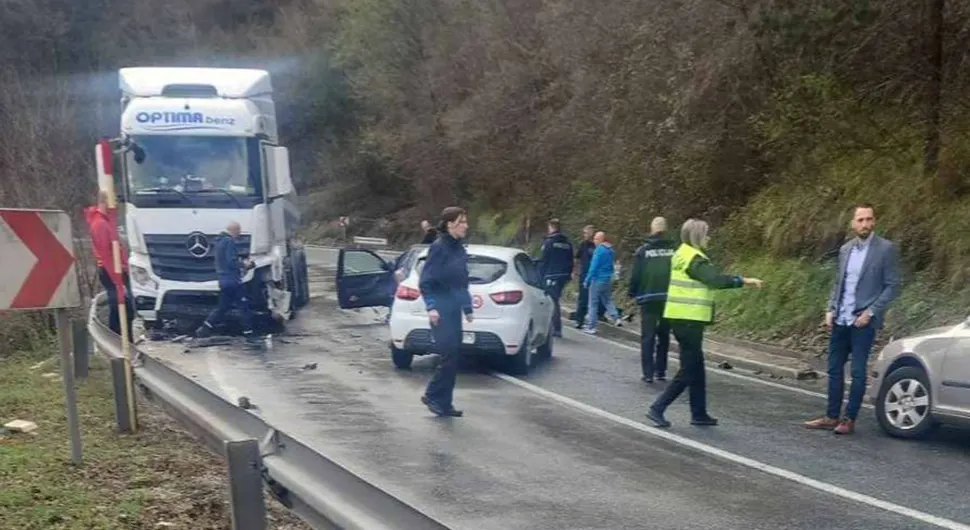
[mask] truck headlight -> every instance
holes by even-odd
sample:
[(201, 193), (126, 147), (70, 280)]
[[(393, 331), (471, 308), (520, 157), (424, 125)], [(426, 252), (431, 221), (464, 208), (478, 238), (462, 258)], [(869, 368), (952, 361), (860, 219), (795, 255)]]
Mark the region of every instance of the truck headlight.
[(134, 282), (142, 286), (148, 287), (153, 290), (157, 290), (159, 284), (151, 278), (149, 271), (142, 267), (134, 265), (130, 267), (131, 277)]

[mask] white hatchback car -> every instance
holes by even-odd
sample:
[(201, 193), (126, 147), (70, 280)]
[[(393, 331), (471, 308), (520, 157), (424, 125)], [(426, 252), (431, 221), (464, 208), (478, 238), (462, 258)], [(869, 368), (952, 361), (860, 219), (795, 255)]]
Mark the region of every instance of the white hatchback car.
[[(510, 372), (526, 374), (537, 359), (551, 356), (553, 345), (552, 327), (553, 301), (543, 288), (534, 260), (520, 249), (485, 245), (468, 245), (470, 285), (474, 315), (473, 323), (464, 322), (462, 353), (490, 356), (506, 362)], [(433, 353), (430, 324), (419, 289), (419, 279), (428, 252), (426, 248), (419, 251), (417, 261), (400, 284), (395, 286), (394, 264), (368, 249), (342, 249), (338, 258), (337, 285), (340, 308), (346, 309), (366, 307), (390, 307), (390, 347), (393, 363), (399, 368), (409, 368), (414, 356)]]

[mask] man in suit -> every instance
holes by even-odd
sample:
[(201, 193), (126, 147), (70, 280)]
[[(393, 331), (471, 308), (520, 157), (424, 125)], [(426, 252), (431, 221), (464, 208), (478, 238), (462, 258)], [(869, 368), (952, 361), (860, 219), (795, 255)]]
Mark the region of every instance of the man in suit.
[[(851, 434), (864, 396), (867, 373), (867, 362), (876, 333), (883, 326), (886, 309), (898, 294), (901, 284), (898, 247), (893, 243), (873, 233), (876, 223), (874, 209), (870, 204), (860, 204), (853, 209), (852, 228), (856, 236), (840, 248), (838, 274), (830, 295), (824, 321), (831, 334), (829, 349), (828, 374), (828, 404), (825, 416), (805, 423), (806, 428), (834, 430), (835, 434)], [(845, 415), (839, 420), (844, 388), (844, 366), (848, 359), (850, 363), (851, 383)]]

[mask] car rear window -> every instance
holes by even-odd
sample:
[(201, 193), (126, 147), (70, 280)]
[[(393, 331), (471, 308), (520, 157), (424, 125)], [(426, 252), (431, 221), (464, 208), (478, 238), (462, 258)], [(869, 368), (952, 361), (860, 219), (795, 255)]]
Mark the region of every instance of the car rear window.
[[(501, 260), (491, 257), (475, 255), (469, 255), (468, 264), (469, 279), (470, 283), (479, 285), (488, 284), (496, 281), (503, 277), (507, 271), (507, 263)], [(420, 275), (426, 261), (426, 257), (422, 257), (415, 266), (416, 274)]]

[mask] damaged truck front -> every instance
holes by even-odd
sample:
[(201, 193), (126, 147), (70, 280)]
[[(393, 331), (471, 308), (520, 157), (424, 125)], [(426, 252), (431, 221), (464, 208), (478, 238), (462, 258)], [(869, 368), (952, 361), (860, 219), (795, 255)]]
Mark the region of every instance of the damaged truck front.
[(119, 137), (106, 141), (114, 153), (111, 183), (100, 182), (101, 188), (112, 187), (122, 205), (124, 229), (130, 251), (129, 264), (132, 294), (136, 310), (148, 330), (197, 325), (218, 302), (218, 288), (213, 253), (215, 241), (230, 222), (237, 221), (242, 229), (236, 243), (240, 257), (249, 257), (256, 265), (243, 277), (255, 315), (266, 317), (269, 323), (282, 324), (309, 301), (307, 262), (304, 249), (294, 240), (299, 218), (286, 148), (279, 145), (275, 107), (269, 73), (261, 70), (241, 69), (139, 67), (120, 69), (119, 80), (122, 96), (122, 112)]

